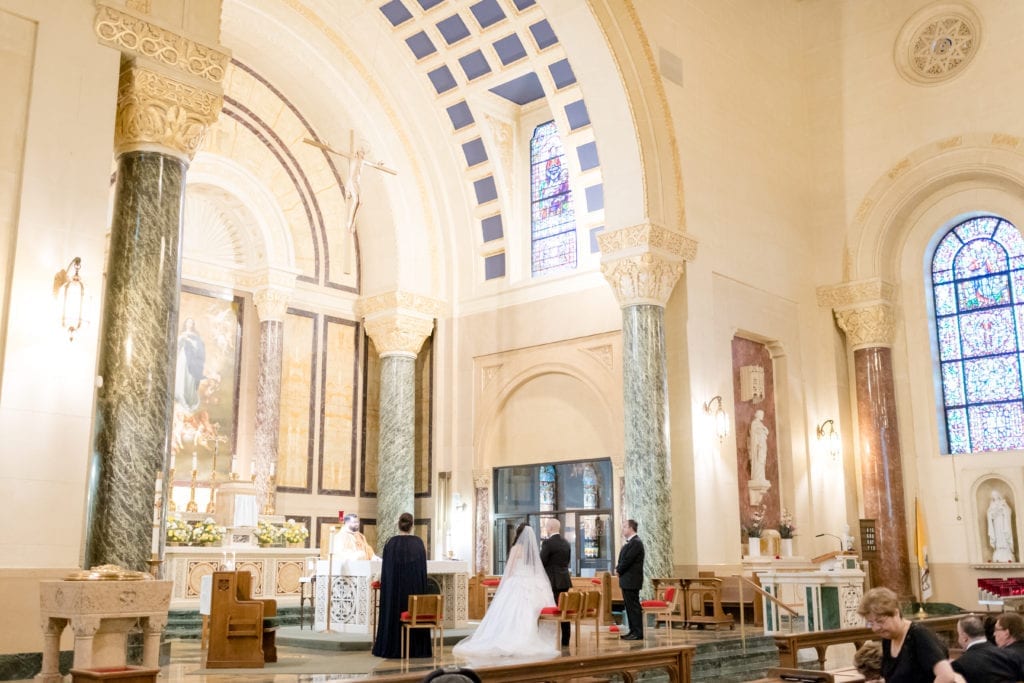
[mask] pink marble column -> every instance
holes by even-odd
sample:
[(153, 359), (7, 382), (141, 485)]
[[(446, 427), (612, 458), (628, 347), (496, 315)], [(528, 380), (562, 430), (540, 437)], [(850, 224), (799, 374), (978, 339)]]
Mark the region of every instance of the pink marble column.
[(489, 574), (491, 565), (490, 559), (490, 538), (491, 534), (490, 513), (490, 494), (491, 478), (489, 472), (474, 472), (474, 515), (475, 539), (474, 556), (475, 560), (474, 573), (480, 573)]
[(251, 464), (257, 495), (257, 503), (262, 514), (276, 514), (276, 490), (284, 336), (283, 331), (283, 322), (291, 289), (286, 286), (263, 286), (254, 293), (254, 301), (260, 321), (260, 346), (256, 403), (256, 419), (253, 440), (253, 460)]
[(889, 587), (903, 597), (912, 597), (907, 530), (905, 520), (905, 506), (902, 464), (890, 348), (878, 346), (854, 350), (854, 358), (864, 511), (865, 517), (875, 519), (877, 547), (886, 549), (871, 563), (872, 585)]

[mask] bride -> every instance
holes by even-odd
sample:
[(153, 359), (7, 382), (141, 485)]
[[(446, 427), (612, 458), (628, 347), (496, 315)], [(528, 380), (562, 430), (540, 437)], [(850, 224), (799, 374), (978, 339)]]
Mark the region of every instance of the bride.
[(503, 577), (488, 609), (476, 632), (453, 647), (453, 654), (462, 657), (538, 656), (553, 657), (559, 655), (561, 650), (556, 646), (556, 625), (552, 622), (539, 626), (538, 617), (542, 608), (554, 604), (551, 583), (541, 563), (538, 544), (534, 529), (523, 523), (508, 558)]

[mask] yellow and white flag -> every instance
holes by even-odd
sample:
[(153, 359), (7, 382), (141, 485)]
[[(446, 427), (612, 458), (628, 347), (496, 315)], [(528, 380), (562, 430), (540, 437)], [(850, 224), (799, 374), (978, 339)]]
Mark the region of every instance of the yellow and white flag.
[(932, 595), (932, 587), (929, 566), (927, 534), (921, 504), (919, 499), (915, 499), (916, 505), (916, 546), (917, 562), (919, 570), (919, 577), (921, 600), (923, 602), (927, 601)]

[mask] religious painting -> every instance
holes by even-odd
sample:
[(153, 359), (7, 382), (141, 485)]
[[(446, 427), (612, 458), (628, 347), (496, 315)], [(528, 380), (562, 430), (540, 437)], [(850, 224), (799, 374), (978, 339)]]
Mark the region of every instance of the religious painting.
[[(430, 497), (432, 490), (432, 439), (433, 335), (426, 338), (417, 354), (415, 367), (414, 412), (415, 419), (414, 448), (414, 491), (417, 498)], [(361, 478), (361, 495), (365, 497), (376, 497), (379, 456), (379, 418), (380, 374), (381, 360), (371, 339), (365, 336), (365, 355), (363, 460)]]
[(179, 299), (179, 321), (173, 390), (173, 411), (171, 441), (171, 465), (181, 479), (194, 470), (200, 472), (199, 479), (209, 479), (209, 473), (216, 472), (225, 475), (229, 474), (236, 441), (243, 305), (243, 297), (211, 292), (183, 285)]
[(357, 345), (360, 329), (357, 323), (325, 315), (324, 321), (321, 417), (320, 425), (319, 494), (353, 495), (355, 491), (356, 432), (355, 427), (357, 379)]
[(276, 490), (301, 493), (311, 493), (311, 481), (316, 398), (314, 385), (318, 356), (317, 340), (318, 332), (318, 316), (313, 313), (289, 308), (283, 322), (283, 335), (286, 342), (283, 346), (279, 418), (277, 478)]

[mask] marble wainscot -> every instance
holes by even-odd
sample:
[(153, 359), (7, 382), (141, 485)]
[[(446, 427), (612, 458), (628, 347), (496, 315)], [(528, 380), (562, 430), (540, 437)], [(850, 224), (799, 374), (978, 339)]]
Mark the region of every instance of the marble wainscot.
[(55, 683), (64, 680), (59, 671), (60, 640), (64, 627), (70, 626), (75, 635), (73, 665), (75, 669), (125, 668), (127, 655), (127, 633), (139, 624), (144, 632), (142, 668), (158, 671), (160, 637), (166, 625), (172, 585), (170, 581), (144, 580), (103, 580), (86, 580), (40, 581), (40, 604), (44, 641), (41, 671), (35, 679), (44, 683)]
[[(332, 563), (328, 560), (318, 560), (316, 569), (314, 630), (349, 633), (369, 634), (371, 625), (372, 582), (380, 579), (381, 560), (336, 560)], [(436, 582), (441, 593), (444, 597), (444, 628), (465, 628), (468, 618), (468, 591), (469, 575), (467, 562), (457, 560), (427, 561), (428, 579)], [(328, 585), (332, 586), (328, 601)]]
[(765, 633), (779, 632), (790, 629), (790, 618), (803, 621), (804, 630), (814, 631), (863, 626), (863, 618), (856, 613), (863, 594), (865, 573), (858, 567), (858, 557), (851, 555), (838, 555), (823, 564), (802, 568), (773, 566), (769, 569), (756, 571), (764, 591), (793, 608), (800, 614), (793, 618), (788, 612), (781, 610), (767, 598), (763, 597)]
[(233, 561), (235, 570), (248, 570), (253, 576), (252, 597), (276, 599), (279, 606), (299, 605), (300, 579), (306, 575), (307, 558), (316, 552), (308, 548), (262, 548), (245, 545), (199, 547), (185, 546), (165, 548), (164, 576), (173, 581), (173, 592), (171, 596), (171, 608), (178, 610), (198, 610), (200, 605), (200, 589), (203, 577), (211, 574)]

